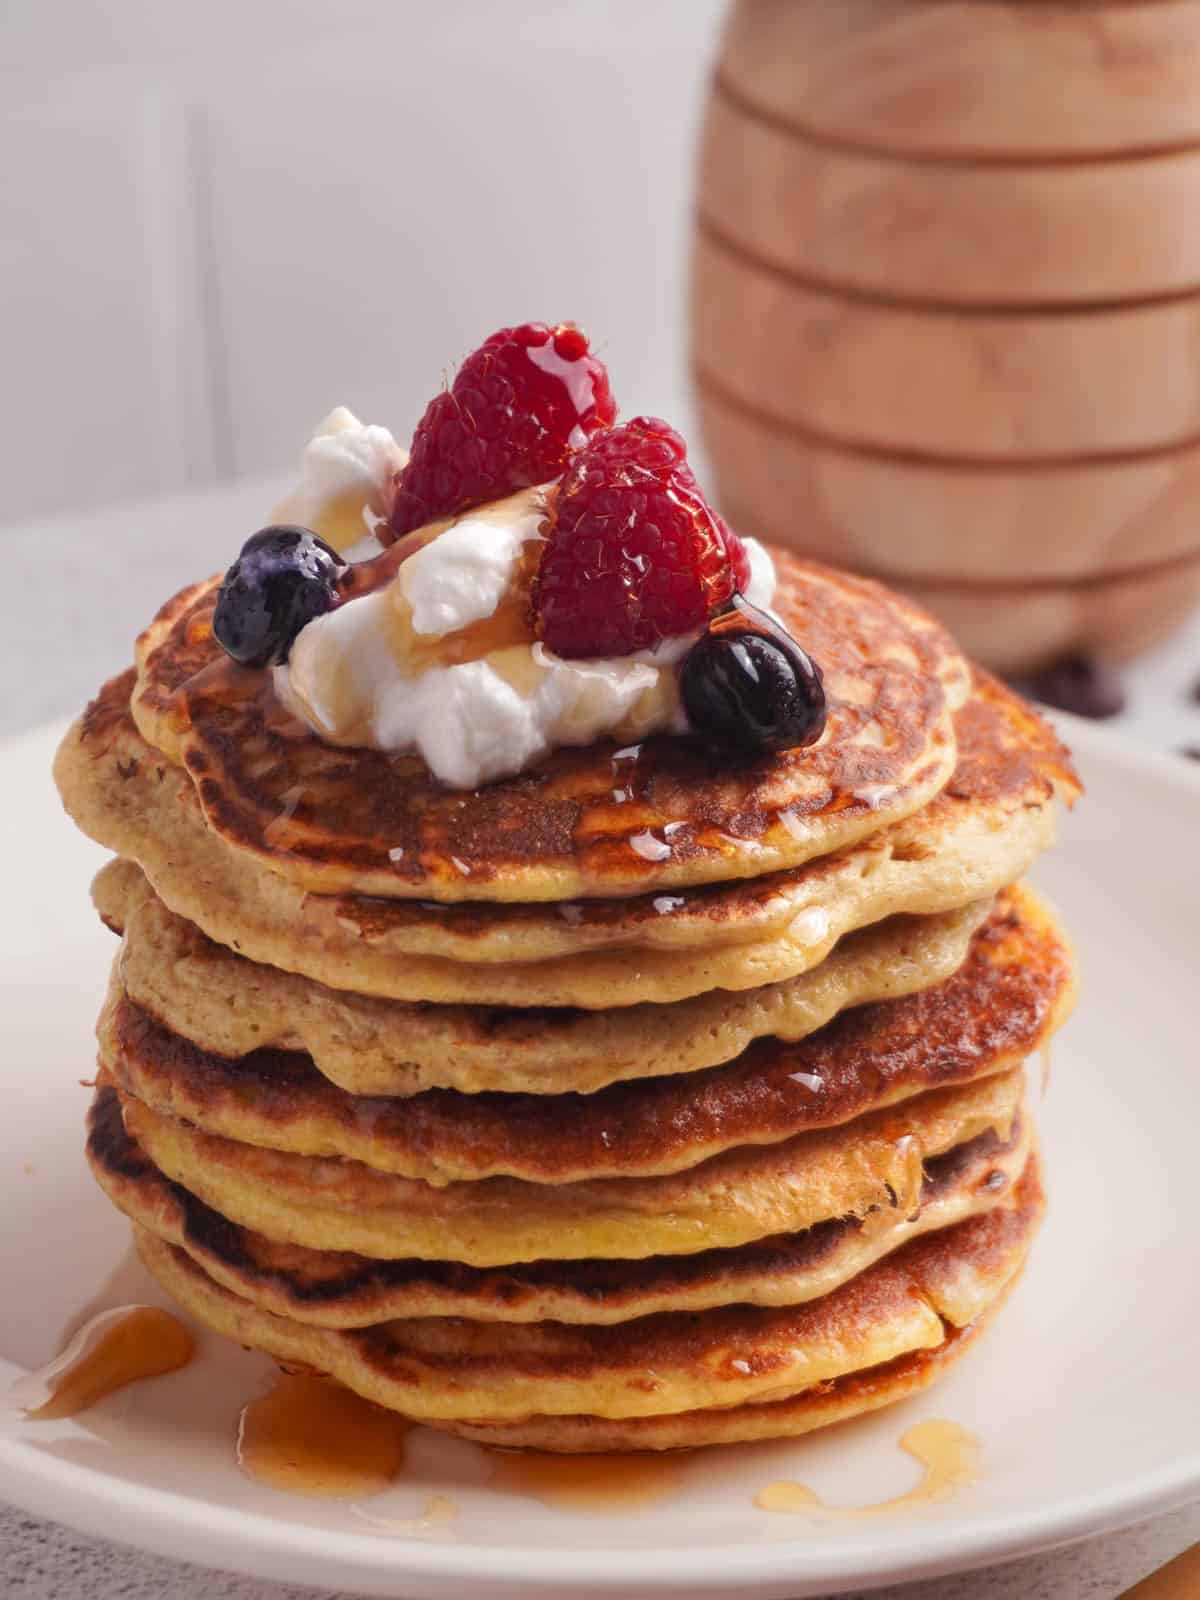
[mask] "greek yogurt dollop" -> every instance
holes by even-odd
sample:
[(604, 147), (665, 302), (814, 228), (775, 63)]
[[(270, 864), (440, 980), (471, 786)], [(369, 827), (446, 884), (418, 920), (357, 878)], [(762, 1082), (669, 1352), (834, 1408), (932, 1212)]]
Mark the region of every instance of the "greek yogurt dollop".
[[(590, 660), (562, 659), (528, 636), (528, 585), (546, 511), (544, 486), (465, 513), (407, 558), (387, 585), (311, 621), (298, 633), (286, 664), (272, 668), (275, 691), (286, 707), (329, 743), (418, 753), (437, 778), (448, 785), (466, 789), (521, 772), (557, 747), (586, 745), (606, 736), (628, 744), (654, 733), (688, 731), (678, 692), (677, 667), (698, 633), (665, 639), (650, 652)], [(777, 586), (773, 562), (761, 543), (745, 539), (752, 574), (746, 597), (758, 607), (769, 609)], [(374, 538), (346, 551), (354, 559), (379, 552)]]
[(295, 490), (273, 511), (272, 522), (298, 525), (312, 530), (338, 551), (355, 558), (379, 553), (373, 529), (386, 518), (394, 477), (408, 458), (385, 426), (363, 424), (347, 407), (337, 406), (318, 425), (302, 456), (300, 480)]

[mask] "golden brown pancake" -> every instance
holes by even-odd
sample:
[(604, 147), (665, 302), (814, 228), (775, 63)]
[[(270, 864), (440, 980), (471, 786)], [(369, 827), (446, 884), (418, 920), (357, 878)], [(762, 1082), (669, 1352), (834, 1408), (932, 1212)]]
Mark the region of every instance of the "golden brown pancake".
[(262, 1310), (217, 1284), (184, 1252), (136, 1229), (141, 1258), (170, 1294), (202, 1322), (239, 1342), (328, 1374), (359, 1394), (417, 1419), (520, 1423), (532, 1416), (590, 1416), (624, 1419), (779, 1400), (855, 1372), (945, 1344), (947, 1328), (968, 1326), (992, 1304), (1023, 1263), (1043, 1205), (1035, 1157), (1010, 1202), (953, 1227), (913, 1240), (830, 1294), (801, 1306), (777, 1308), (729, 1306), (698, 1313), (665, 1313), (608, 1326), (479, 1322), (455, 1318), (395, 1320), (351, 1331), (316, 1328)]
[(1007, 893), (975, 938), (963, 967), (940, 985), (900, 999), (849, 1010), (797, 1044), (764, 1038), (733, 1062), (697, 1073), (621, 1083), (591, 1095), (464, 1094), (438, 1089), (405, 1099), (353, 1096), (329, 1083), (306, 1055), (264, 1049), (234, 1061), (198, 1049), (128, 1000), (116, 978), (99, 1024), (100, 1058), (121, 1088), (158, 1112), (224, 1138), (303, 1156), (345, 1158), (388, 1173), (436, 1184), (506, 1175), (545, 1185), (677, 1173), (738, 1146), (777, 1144), (810, 1129), (828, 1127), (934, 1088), (1010, 1071), (1047, 1042), (1069, 1011), (1075, 987), (1070, 953), (1052, 918), (1028, 889)]
[[(787, 931), (800, 915), (866, 893), (858, 922), (873, 920), (894, 907), (880, 903), (892, 858), (863, 854), (882, 839), (790, 871), (672, 894), (568, 902), (549, 908), (542, 904), (384, 902), (345, 896), (307, 896), (255, 861), (237, 861), (208, 830), (185, 776), (164, 766), (122, 709), (130, 681), (127, 674), (107, 685), (88, 717), (86, 747), (76, 750), (76, 765), (86, 755), (101, 768), (88, 786), (72, 773), (69, 740), (61, 762), (65, 788), (80, 795), (86, 813), (89, 787), (104, 790), (90, 799), (104, 842), (142, 862), (165, 900), (200, 923), (205, 916), (188, 908), (189, 878), (213, 885), (211, 894), (259, 905), (259, 920), (305, 924), (325, 938), (332, 930), (312, 920), (325, 907), (338, 928), (358, 924), (365, 939), (386, 940), (389, 954), (432, 957), (472, 963), (529, 963), (616, 947), (666, 950), (758, 942)], [(1002, 801), (1007, 814), (1043, 807), (1058, 792), (1071, 799), (1075, 785), (1062, 746), (1030, 706), (982, 675), (954, 726), (961, 743), (959, 780), (992, 803)], [(868, 859), (876, 869), (867, 875), (861, 866)], [(930, 841), (924, 859), (936, 854)]]
[(278, 1243), (230, 1221), (159, 1172), (127, 1133), (115, 1089), (106, 1084), (96, 1094), (89, 1117), (88, 1159), (98, 1183), (115, 1205), (138, 1225), (184, 1251), (220, 1284), (266, 1310), (317, 1326), (350, 1329), (397, 1318), (444, 1316), (518, 1322), (543, 1321), (608, 1324), (663, 1311), (700, 1311), (722, 1304), (795, 1305), (827, 1294), (914, 1236), (956, 1223), (1002, 1203), (1024, 1169), (1032, 1144), (1032, 1123), (1023, 1112), (1007, 1142), (991, 1131), (926, 1163), (915, 1209), (899, 1203), (856, 1217), (831, 1218), (803, 1232), (781, 1235), (742, 1247), (646, 1260), (632, 1273), (628, 1261), (543, 1262), (492, 1270), (413, 1259), (387, 1261)]
[(382, 1000), (327, 988), (294, 974), (252, 963), (219, 945), (161, 904), (136, 865), (117, 860), (103, 868), (92, 889), (102, 919), (124, 938), (117, 962), (125, 994), (173, 1031), (220, 1056), (240, 1057), (264, 1047), (308, 1053), (322, 1074), (352, 1095), (411, 1095), (430, 1088), (544, 1094), (589, 1093), (618, 1081), (699, 1070), (733, 1058), (760, 1036), (799, 1040), (848, 1007), (900, 997), (951, 977), (965, 958), (972, 935), (991, 909), (986, 900), (941, 915), (897, 917), (845, 937), (819, 966), (790, 980), (735, 994), (719, 990), (668, 1006), (651, 1002), (607, 1010), (446, 1006)]
[[(989, 896), (1020, 875), (1053, 838), (1056, 794), (1072, 797), (1077, 787), (1064, 752), (1040, 718), (1011, 693), (984, 677), (957, 718), (961, 759), (949, 786), (925, 811), (854, 846), (775, 878), (772, 894), (785, 894), (798, 910), (784, 929), (753, 941), (591, 951), (550, 960), (469, 963), (411, 951), (413, 907), (393, 901), (305, 894), (273, 872), (245, 870), (205, 827), (185, 776), (148, 752), (127, 714), (128, 678), (109, 684), (60, 748), (55, 772), (68, 809), (85, 832), (141, 864), (163, 901), (214, 939), (261, 963), (297, 972), (337, 989), (407, 1001), (607, 1008), (647, 1001), (670, 1002), (717, 988), (741, 990), (784, 980), (817, 965), (847, 931), (897, 913), (937, 914)], [(683, 903), (666, 915), (714, 919), (720, 927), (757, 913), (761, 885), (738, 883), (667, 897)], [(559, 909), (475, 906), (470, 915), (506, 924), (503, 940), (490, 949), (544, 948), (544, 923), (554, 921), (558, 940), (566, 937)], [(644, 919), (635, 911), (632, 938)]]
[[(627, 757), (610, 741), (555, 753), (533, 770), (466, 795), (441, 786), (418, 758), (326, 745), (280, 711), (265, 673), (231, 667), (210, 633), (218, 580), (186, 589), (166, 604), (139, 640), (134, 714), (147, 741), (190, 772), (210, 827), (235, 851), (269, 863), (287, 879), (311, 891), (456, 900), (561, 901), (758, 876), (836, 850), (921, 807), (944, 785), (954, 765), (950, 714), (966, 695), (966, 667), (948, 635), (925, 613), (876, 584), (774, 552), (779, 578), (775, 609), (822, 667), (829, 709), (827, 728), (818, 745), (743, 763), (709, 756), (690, 739), (652, 738)], [(638, 844), (645, 835), (659, 842), (654, 851)]]
[(534, 1416), (518, 1422), (468, 1423), (429, 1421), (426, 1425), (492, 1448), (587, 1455), (616, 1452), (696, 1450), (710, 1446), (797, 1437), (880, 1409), (921, 1393), (947, 1371), (984, 1332), (1020, 1278), (1021, 1267), (998, 1288), (994, 1301), (963, 1329), (946, 1326), (944, 1342), (934, 1348), (913, 1351), (894, 1360), (817, 1385), (786, 1399), (647, 1417), (613, 1419), (591, 1416)]
[(121, 1093), (127, 1129), (160, 1170), (223, 1215), (278, 1241), (385, 1258), (409, 1256), (487, 1266), (548, 1259), (630, 1258), (734, 1246), (843, 1215), (862, 1215), (914, 1186), (922, 1162), (992, 1129), (1007, 1139), (1019, 1107), (1024, 1071), (1016, 1070), (925, 1094), (832, 1128), (810, 1131), (773, 1146), (735, 1148), (682, 1172), (656, 1177), (614, 1177), (555, 1185), (500, 1177), (436, 1186), (372, 1169), (358, 1162), (277, 1152), (208, 1134)]

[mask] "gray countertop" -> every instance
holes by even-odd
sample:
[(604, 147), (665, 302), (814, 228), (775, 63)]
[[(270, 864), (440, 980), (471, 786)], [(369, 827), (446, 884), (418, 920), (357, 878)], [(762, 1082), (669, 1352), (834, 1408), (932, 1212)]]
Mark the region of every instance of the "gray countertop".
[[(0, 679), (9, 689), (0, 705), (0, 739), (79, 708), (105, 676), (127, 664), (133, 635), (164, 597), (233, 554), (243, 538), (263, 523), (286, 485), (274, 480), (258, 480), (199, 493), (0, 528), (7, 579), (0, 639)], [(9, 1600), (291, 1600), (317, 1593), (185, 1567), (77, 1535), (59, 1526), (0, 1508), (0, 1591)], [(1049, 1600), (1109, 1600), (1200, 1537), (1200, 1504), (1119, 1533), (999, 1568), (921, 1585), (877, 1591), (882, 1600)], [(1114, 725), (1165, 750), (1200, 744), (1200, 705), (1191, 694), (1200, 672), (1199, 617), (1186, 632), (1127, 673), (1131, 707)]]

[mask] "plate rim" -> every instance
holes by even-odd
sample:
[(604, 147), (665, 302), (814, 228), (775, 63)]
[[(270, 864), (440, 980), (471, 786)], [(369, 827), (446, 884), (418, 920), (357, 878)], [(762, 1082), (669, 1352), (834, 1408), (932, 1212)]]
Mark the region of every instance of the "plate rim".
[[(11, 1464), (17, 1475), (4, 1485), (6, 1497), (21, 1510), (171, 1559), (283, 1582), (317, 1583), (374, 1580), (391, 1584), (410, 1578), (450, 1583), (492, 1578), (563, 1599), (574, 1592), (628, 1593), (630, 1583), (651, 1590), (685, 1583), (697, 1593), (820, 1581), (827, 1594), (831, 1585), (878, 1586), (972, 1570), (1073, 1543), (1175, 1510), (1200, 1498), (1200, 1450), (1141, 1479), (1136, 1492), (1118, 1488), (1054, 1503), (1031, 1515), (1000, 1512), (932, 1526), (888, 1527), (872, 1538), (830, 1538), (807, 1544), (801, 1539), (693, 1547), (622, 1548), (578, 1542), (551, 1549), (530, 1544), (443, 1544), (322, 1528), (158, 1489), (27, 1450), (16, 1440), (0, 1438), (0, 1470)], [(195, 1541), (211, 1541), (238, 1565), (197, 1552)], [(115, 1535), (104, 1517), (120, 1512), (122, 1532)], [(594, 1558), (596, 1565), (579, 1585), (579, 1564)], [(188, 1537), (186, 1551), (173, 1541), (180, 1533)], [(74, 1488), (79, 1497), (66, 1502), (61, 1494)]]

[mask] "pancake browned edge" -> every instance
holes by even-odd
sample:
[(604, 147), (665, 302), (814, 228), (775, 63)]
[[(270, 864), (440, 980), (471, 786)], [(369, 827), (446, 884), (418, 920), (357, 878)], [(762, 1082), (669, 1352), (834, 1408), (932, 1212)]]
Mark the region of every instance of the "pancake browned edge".
[(646, 1418), (616, 1420), (587, 1416), (536, 1416), (515, 1424), (429, 1422), (425, 1425), (492, 1448), (570, 1454), (696, 1450), (714, 1446), (800, 1436), (887, 1407), (922, 1392), (943, 1375), (970, 1348), (991, 1323), (1019, 1279), (1019, 1273), (1005, 1285), (994, 1303), (965, 1328), (948, 1328), (944, 1342), (936, 1348), (910, 1352), (878, 1366), (831, 1380), (784, 1400)]
[(203, 1132), (119, 1091), (127, 1127), (159, 1169), (225, 1216), (280, 1241), (389, 1259), (410, 1255), (486, 1267), (550, 1259), (627, 1258), (631, 1260), (749, 1243), (780, 1232), (793, 1232), (834, 1216), (865, 1214), (911, 1188), (921, 1163), (992, 1128), (1006, 1137), (1019, 1113), (1024, 1087), (1024, 1066), (917, 1095), (901, 1106), (867, 1113), (837, 1127), (811, 1130), (773, 1145), (736, 1147), (682, 1172), (650, 1177), (614, 1177), (551, 1185), (503, 1177), (433, 1186), (338, 1158), (306, 1157), (268, 1150)]
[[(608, 908), (606, 935), (639, 944), (649, 926), (677, 923), (680, 943), (639, 949), (587, 948), (590, 911), (577, 928), (554, 908), (477, 905), (469, 917), (480, 931), (461, 942), (466, 960), (422, 953), (421, 944), (446, 949), (432, 924), (458, 914), (361, 897), (308, 895), (270, 870), (240, 863), (202, 823), (187, 779), (162, 758), (150, 759), (128, 716), (126, 679), (109, 684), (61, 745), (55, 770), (64, 802), (80, 827), (98, 841), (139, 861), (162, 899), (210, 936), (264, 966), (243, 971), (242, 988), (272, 986), (271, 968), (296, 972), (336, 989), (402, 1002), (609, 1010), (646, 1002), (674, 1002), (715, 989), (741, 991), (792, 978), (823, 961), (842, 935), (897, 913), (937, 914), (992, 896), (1023, 873), (1054, 838), (1056, 799), (1078, 792), (1066, 755), (1036, 713), (994, 682), (982, 677), (957, 719), (960, 759), (950, 785), (919, 815), (878, 832), (869, 840), (772, 879), (726, 885)], [(756, 928), (764, 904), (783, 898), (796, 914), (768, 937), (734, 937), (745, 918)], [(579, 935), (584, 946), (575, 954), (545, 955), (550, 930), (561, 950)], [(276, 1018), (295, 1014), (284, 990)], [(712, 941), (694, 941), (711, 924)], [(540, 959), (522, 959), (526, 949), (540, 951)]]
[[(264, 673), (229, 667), (210, 630), (218, 582), (197, 585), (168, 601), (138, 641), (134, 715), (146, 740), (189, 771), (210, 827), (235, 851), (271, 864), (277, 872), (312, 892), (460, 900), (558, 901), (580, 896), (617, 895), (758, 875), (836, 850), (922, 807), (947, 781), (955, 758), (950, 716), (967, 694), (968, 670), (952, 640), (928, 614), (877, 584), (778, 552), (775, 609), (822, 667), (828, 707), (826, 729), (818, 744), (735, 764), (679, 737), (652, 737), (622, 758), (610, 740), (555, 752), (534, 768), (466, 795), (439, 784), (420, 759), (325, 744), (281, 711)], [(649, 830), (663, 842), (653, 861), (633, 842)]]
[(624, 1261), (549, 1261), (489, 1270), (412, 1258), (388, 1261), (279, 1243), (227, 1219), (160, 1173), (126, 1130), (116, 1091), (102, 1080), (89, 1114), (88, 1160), (95, 1178), (114, 1205), (139, 1226), (187, 1252), (216, 1282), (266, 1310), (316, 1326), (351, 1329), (398, 1318), (449, 1316), (513, 1322), (556, 1321), (604, 1325), (664, 1311), (697, 1311), (728, 1303), (771, 1306), (794, 1305), (830, 1292), (909, 1239), (1000, 1205), (1025, 1167), (1033, 1141), (1031, 1120), (1023, 1113), (1006, 1141), (991, 1130), (924, 1164), (916, 1211), (909, 1209), (906, 1195), (862, 1218), (832, 1218), (800, 1233), (779, 1235), (744, 1247), (645, 1260), (634, 1270)]
[(955, 1226), (912, 1240), (829, 1295), (795, 1308), (728, 1306), (697, 1314), (667, 1313), (599, 1328), (545, 1322), (519, 1325), (438, 1318), (395, 1321), (348, 1331), (310, 1327), (262, 1310), (217, 1284), (186, 1253), (135, 1227), (137, 1247), (144, 1263), (174, 1299), (213, 1330), (288, 1363), (299, 1362), (414, 1420), (485, 1427), (510, 1423), (518, 1433), (561, 1419), (601, 1417), (618, 1424), (682, 1413), (775, 1402), (912, 1353), (944, 1346), (949, 1329), (968, 1326), (990, 1308), (1021, 1269), (1044, 1208), (1037, 1159), (1032, 1156), (1010, 1202)]
[(685, 1170), (736, 1146), (776, 1144), (808, 1130), (837, 1125), (934, 1088), (1008, 1071), (1045, 1045), (1069, 1012), (1074, 996), (1073, 963), (1060, 930), (1029, 889), (1006, 893), (974, 938), (963, 966), (944, 982), (906, 997), (845, 1011), (821, 1030), (794, 1044), (764, 1038), (733, 1062), (701, 1072), (625, 1083), (587, 1095), (466, 1094), (438, 1089), (406, 1099), (355, 1097), (327, 1082), (307, 1055), (264, 1050), (234, 1061), (197, 1049), (126, 999), (115, 976), (98, 1028), (101, 1059), (121, 1088), (158, 1112), (225, 1138), (298, 1155), (345, 1158), (384, 1172), (435, 1184), (509, 1176), (540, 1184), (574, 1183), (594, 1178), (652, 1176)]
[(696, 1071), (734, 1059), (758, 1037), (795, 1041), (815, 1031), (846, 1007), (897, 998), (950, 977), (966, 957), (971, 937), (991, 908), (986, 899), (940, 915), (896, 917), (844, 937), (822, 964), (795, 978), (735, 994), (718, 989), (672, 1005), (653, 1002), (601, 1011), (540, 1007), (477, 1007), (389, 1001), (332, 989), (300, 976), (250, 962), (218, 944), (162, 904), (134, 863), (115, 859), (99, 872), (92, 897), (104, 923), (124, 938), (118, 957), (120, 982), (127, 996), (167, 1028), (218, 1056), (235, 1059), (267, 1047), (310, 1055), (321, 1074), (353, 1096), (410, 1096), (429, 1089), (538, 1094), (591, 1093), (616, 1082)]

